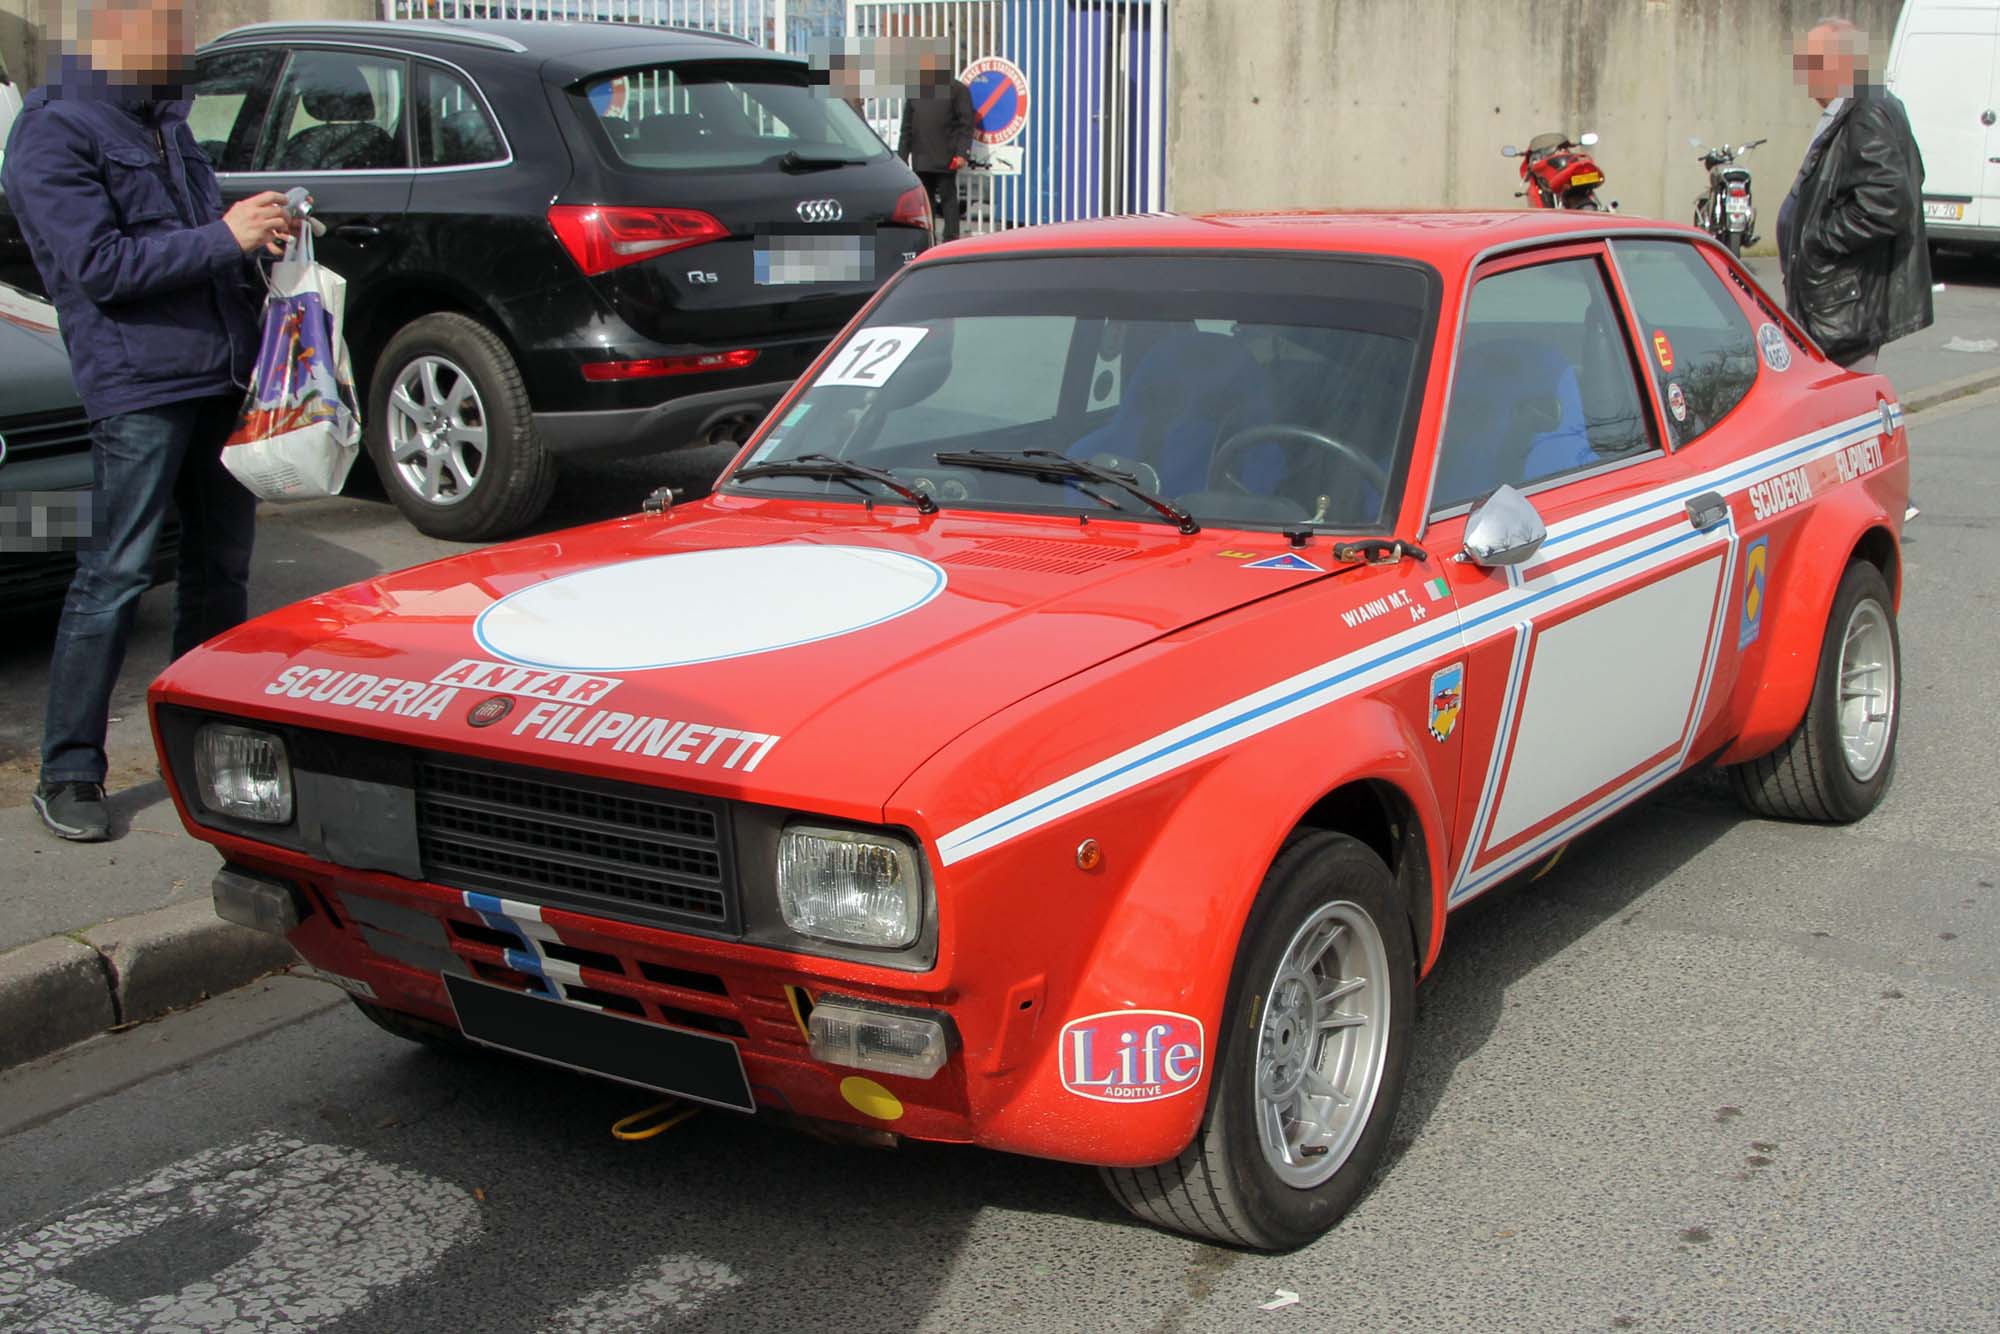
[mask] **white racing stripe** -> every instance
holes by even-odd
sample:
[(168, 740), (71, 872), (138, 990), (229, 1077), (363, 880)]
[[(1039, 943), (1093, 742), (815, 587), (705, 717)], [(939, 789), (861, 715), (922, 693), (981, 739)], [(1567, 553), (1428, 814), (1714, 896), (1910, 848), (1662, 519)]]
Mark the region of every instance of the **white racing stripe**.
[[(1691, 529), (1656, 532), (1450, 613), (1236, 699), (1019, 798), (944, 835), (937, 844), (945, 866), (989, 850), (1263, 732), (1579, 600), (1705, 544), (1730, 546), (1725, 586), (1734, 573), (1733, 524), (1702, 533)], [(1543, 549), (1614, 539), (1654, 525), (1684, 510), (1686, 501), (1711, 490), (1730, 497), (1763, 480), (1829, 455), (1880, 428), (1880, 414), (1868, 413), (1822, 428), (1642, 496), (1557, 523)], [(1900, 407), (1891, 414), (1900, 425)]]

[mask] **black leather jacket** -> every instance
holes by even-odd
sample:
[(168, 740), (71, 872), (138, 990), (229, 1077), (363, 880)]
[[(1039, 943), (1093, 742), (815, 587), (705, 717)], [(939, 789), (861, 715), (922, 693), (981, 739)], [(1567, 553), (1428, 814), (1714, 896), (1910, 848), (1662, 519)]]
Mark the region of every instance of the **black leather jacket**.
[(1923, 163), (1902, 103), (1880, 86), (1860, 85), (1807, 154), (1794, 188), (1795, 200), (1779, 233), (1788, 307), (1833, 359), (1850, 360), (1932, 324), (1934, 316), (1928, 247), (1922, 217)]

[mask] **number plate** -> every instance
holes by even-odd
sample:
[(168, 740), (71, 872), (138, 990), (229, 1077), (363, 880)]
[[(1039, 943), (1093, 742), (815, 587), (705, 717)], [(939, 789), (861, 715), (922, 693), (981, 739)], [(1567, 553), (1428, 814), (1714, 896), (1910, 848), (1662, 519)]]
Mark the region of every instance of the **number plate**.
[(1924, 215), (1927, 220), (1938, 221), (1959, 221), (1963, 219), (1965, 205), (1957, 202), (1924, 201)]
[(872, 242), (864, 250), (864, 237), (845, 233), (801, 238), (774, 238), (758, 244), (754, 257), (754, 281), (759, 285), (789, 285), (872, 281), (874, 265)]
[(1601, 173), (1593, 172), (1589, 173), (1580, 173), (1572, 177), (1570, 183), (1571, 187), (1599, 184), (1604, 179)]
[(736, 1044), (723, 1038), (582, 1008), (449, 974), (444, 981), (460, 1026), (467, 1038), (515, 1053), (708, 1104), (754, 1113), (755, 1105)]

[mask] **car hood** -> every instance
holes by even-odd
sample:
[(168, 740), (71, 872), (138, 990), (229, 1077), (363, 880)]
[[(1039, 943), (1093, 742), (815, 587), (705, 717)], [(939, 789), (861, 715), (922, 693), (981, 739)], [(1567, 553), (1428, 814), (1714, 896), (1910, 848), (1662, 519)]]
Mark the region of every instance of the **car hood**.
[(58, 331), (55, 311), (51, 305), (5, 284), (0, 284), (0, 362), (6, 416), (24, 415), (77, 408), (78, 398), (71, 376), (69, 360)]
[(156, 682), (155, 700), (326, 726), (450, 750), (877, 820), (894, 789), (941, 747), (981, 720), (1054, 683), (1173, 631), (1320, 576), (1276, 535), (1183, 536), (1161, 524), (939, 514), (727, 498), (461, 555), (349, 587), (256, 619), (180, 660)]

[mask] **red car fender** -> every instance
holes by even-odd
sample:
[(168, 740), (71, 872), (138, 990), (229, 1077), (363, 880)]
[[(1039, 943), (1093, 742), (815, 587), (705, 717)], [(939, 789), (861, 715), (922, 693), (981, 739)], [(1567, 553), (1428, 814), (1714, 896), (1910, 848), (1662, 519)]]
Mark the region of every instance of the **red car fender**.
[[(979, 1053), (967, 1051), (974, 1075), (970, 1092), (979, 1141), (989, 1147), (1099, 1165), (1139, 1166), (1172, 1160), (1191, 1141), (1202, 1121), (1243, 931), (1265, 873), (1286, 839), (1323, 796), (1351, 782), (1370, 780), (1395, 785), (1417, 814), (1428, 867), (1448, 866), (1446, 830), (1438, 796), (1421, 759), (1426, 743), (1397, 711), (1370, 699), (1342, 705), (1338, 717), (1274, 730), (1132, 794), (1117, 813), (1086, 810), (1023, 841), (1030, 859), (1071, 847), (1097, 829), (1108, 849), (1127, 842), (1114, 831), (1145, 832), (1137, 862), (1105, 888), (1111, 894), (1081, 956), (1070, 956), (1070, 975), (1046, 974), (1045, 1011), (1032, 1037), (1015, 1078), (978, 1081)], [(1074, 1021), (1127, 1011), (1158, 1011), (1198, 1020), (1204, 1038), (1200, 1080), (1168, 1095), (1106, 1102), (1066, 1088), (1063, 1031)], [(1429, 901), (1411, 909), (1423, 932), (1415, 951), (1427, 968), (1442, 932), (1444, 876), (1438, 873), (1421, 886)], [(1326, 778), (1275, 793), (1273, 778), (1317, 773)], [(962, 941), (979, 925), (960, 921), (951, 934)], [(1010, 1046), (1004, 1020), (995, 1048)]]
[(1747, 702), (1743, 723), (1735, 739), (1716, 759), (1724, 765), (1744, 762), (1770, 753), (1797, 728), (1809, 704), (1835, 592), (1848, 564), (1861, 554), (1890, 553), (1885, 568), (1894, 602), (1900, 606), (1901, 562), (1897, 535), (1900, 516), (1888, 513), (1885, 499), (1907, 495), (1907, 456), (1903, 454), (1866, 485), (1840, 487), (1807, 507), (1798, 525), (1778, 553), (1777, 577), (1767, 595), (1766, 666), (1757, 675), (1759, 684)]

